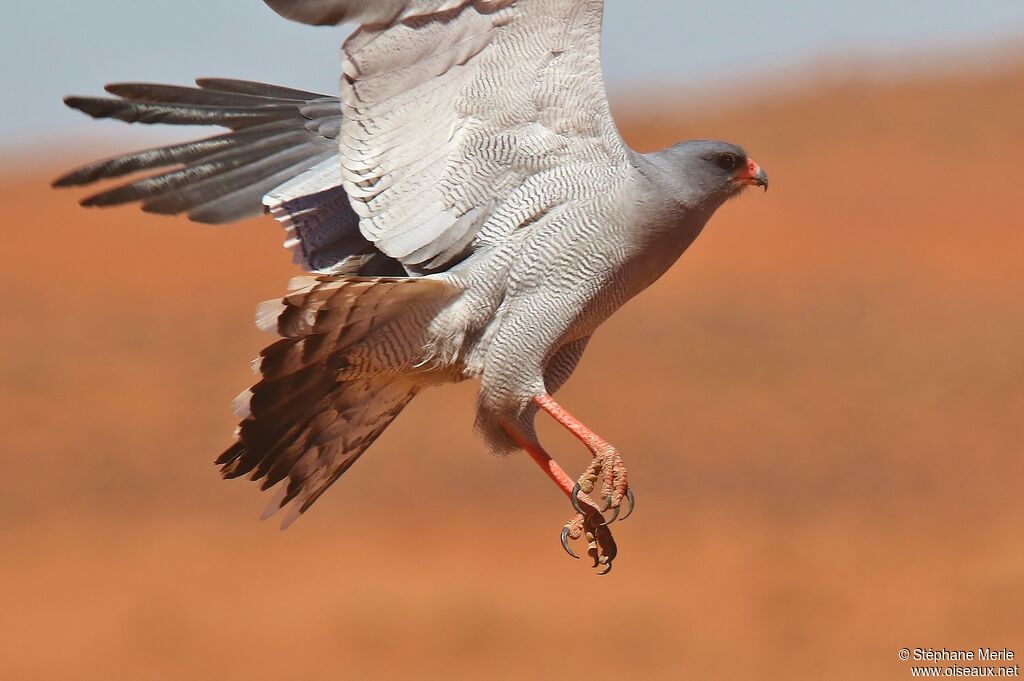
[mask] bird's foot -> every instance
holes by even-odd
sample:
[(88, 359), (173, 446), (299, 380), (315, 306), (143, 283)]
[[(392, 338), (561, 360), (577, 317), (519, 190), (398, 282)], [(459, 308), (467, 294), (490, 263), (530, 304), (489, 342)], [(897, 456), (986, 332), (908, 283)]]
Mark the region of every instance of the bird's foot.
[[(607, 574), (618, 550), (608, 525), (618, 519), (625, 500), (625, 512), (620, 519), (625, 519), (633, 510), (635, 499), (628, 485), (627, 471), (617, 450), (610, 445), (604, 445), (594, 453), (594, 459), (575, 484), (569, 498), (577, 514), (564, 526), (561, 536), (563, 548), (572, 556), (576, 557), (569, 547), (569, 540), (584, 537), (588, 543), (588, 554), (594, 559), (594, 567), (605, 566), (600, 574)], [(599, 507), (590, 497), (599, 478), (601, 482), (601, 497), (604, 501), (603, 507)], [(612, 508), (612, 515), (607, 519), (603, 514)]]
[(604, 567), (598, 574), (604, 575), (610, 572), (613, 560), (617, 554), (617, 547), (610, 530), (600, 510), (589, 497), (579, 492), (578, 485), (574, 490), (573, 506), (577, 509), (577, 514), (567, 522), (561, 533), (562, 546), (568, 554), (574, 558), (579, 558), (570, 548), (569, 541), (585, 538), (588, 544), (587, 553), (594, 560), (593, 567)]
[[(605, 502), (600, 510), (602, 514), (610, 510), (613, 512), (606, 522), (610, 523), (618, 519), (623, 520), (631, 514), (635, 503), (635, 498), (629, 487), (627, 470), (617, 449), (609, 444), (604, 444), (595, 450), (592, 462), (579, 478), (572, 496), (574, 506), (578, 512), (582, 513), (575, 500), (579, 497), (577, 491), (589, 496), (600, 478), (601, 482), (601, 497)], [(619, 517), (624, 505), (624, 513)]]

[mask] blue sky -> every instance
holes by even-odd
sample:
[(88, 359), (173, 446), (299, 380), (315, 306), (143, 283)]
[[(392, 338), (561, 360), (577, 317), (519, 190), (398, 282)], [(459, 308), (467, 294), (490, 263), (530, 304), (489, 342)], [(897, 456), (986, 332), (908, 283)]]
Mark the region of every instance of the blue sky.
[[(8, 97), (0, 112), (0, 150), (95, 135), (111, 137), (119, 130), (93, 124), (59, 104), (62, 95), (99, 93), (104, 82), (138, 80), (186, 83), (196, 76), (229, 76), (263, 80), (327, 92), (336, 90), (338, 45), (345, 29), (304, 27), (281, 19), (257, 0), (177, 0), (173, 3), (137, 0), (9, 2), (0, 41), (0, 77)], [(657, 82), (660, 88), (682, 87), (811, 63), (816, 58), (954, 50), (958, 47), (1002, 43), (1024, 35), (1024, 0), (901, 0), (728, 2), (721, 0), (607, 0), (603, 65), (611, 91)]]

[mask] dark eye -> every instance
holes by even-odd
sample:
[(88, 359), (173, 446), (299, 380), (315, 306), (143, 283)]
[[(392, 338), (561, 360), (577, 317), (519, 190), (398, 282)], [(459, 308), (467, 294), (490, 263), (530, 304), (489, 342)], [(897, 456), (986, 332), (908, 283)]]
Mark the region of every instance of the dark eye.
[(739, 160), (734, 154), (725, 153), (718, 156), (716, 160), (717, 166), (726, 171), (734, 171), (738, 166)]

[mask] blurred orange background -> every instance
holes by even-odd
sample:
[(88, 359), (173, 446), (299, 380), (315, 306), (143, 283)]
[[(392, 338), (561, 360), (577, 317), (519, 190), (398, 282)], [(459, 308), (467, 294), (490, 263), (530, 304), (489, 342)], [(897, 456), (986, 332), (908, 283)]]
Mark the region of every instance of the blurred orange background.
[[(526, 457), (491, 458), (472, 435), (474, 385), (434, 389), (416, 400), (351, 472), (287, 533), (256, 519), (268, 499), (250, 483), (221, 481), (211, 461), (229, 443), (234, 421), (228, 403), (253, 380), (248, 362), (268, 340), (252, 327), (254, 303), (280, 294), (293, 270), (278, 227), (269, 217), (221, 229), (126, 210), (85, 210), (47, 184), (60, 170), (108, 151), (96, 148), (41, 166), (7, 162), (0, 173), (6, 257), (0, 275), (6, 310), (0, 322), (0, 402), (5, 473), (0, 479), (3, 609), (0, 619), (0, 677), (7, 679), (548, 679), (905, 679), (911, 674), (898, 648), (1006, 646), (1024, 655), (1024, 504), (1021, 485), (1024, 420), (1024, 241), (1019, 165), (1024, 143), (1024, 60), (992, 70), (820, 80), (720, 106), (650, 105), (634, 99), (618, 116), (626, 139), (644, 151), (694, 136), (740, 141), (771, 175), (771, 189), (726, 205), (676, 268), (607, 323), (561, 396), (562, 403), (623, 450), (638, 499), (636, 514), (615, 528), (621, 556), (605, 579), (563, 554), (557, 538), (570, 506)], [(571, 473), (586, 465), (586, 451), (545, 421), (541, 434)]]

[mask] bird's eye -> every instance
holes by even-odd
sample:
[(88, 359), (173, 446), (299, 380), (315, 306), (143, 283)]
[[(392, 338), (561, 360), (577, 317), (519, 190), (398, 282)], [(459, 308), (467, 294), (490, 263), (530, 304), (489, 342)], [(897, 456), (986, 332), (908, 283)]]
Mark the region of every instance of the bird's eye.
[(722, 169), (728, 171), (732, 171), (736, 169), (738, 165), (738, 160), (736, 156), (732, 154), (726, 153), (718, 156), (716, 160), (717, 165)]

